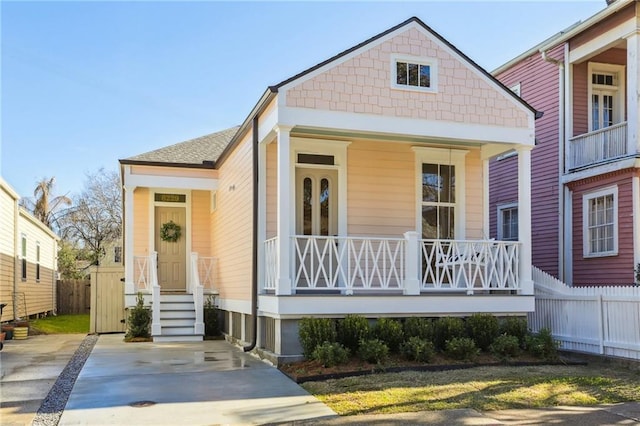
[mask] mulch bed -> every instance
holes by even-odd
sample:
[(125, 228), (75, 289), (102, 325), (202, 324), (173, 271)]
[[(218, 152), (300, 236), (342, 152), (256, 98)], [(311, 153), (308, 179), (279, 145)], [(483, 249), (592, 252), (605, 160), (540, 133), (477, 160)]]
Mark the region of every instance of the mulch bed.
[(409, 371), (442, 371), (464, 369), (488, 366), (522, 366), (545, 365), (586, 365), (586, 362), (566, 359), (561, 358), (555, 361), (544, 361), (526, 354), (506, 362), (502, 361), (490, 354), (481, 353), (473, 362), (453, 360), (445, 357), (438, 353), (430, 363), (425, 363), (408, 361), (397, 355), (391, 355), (385, 365), (371, 364), (354, 357), (350, 359), (348, 363), (332, 367), (325, 367), (318, 361), (309, 360), (281, 365), (279, 369), (292, 380), (297, 383), (302, 383), (312, 381), (320, 381), (382, 373)]

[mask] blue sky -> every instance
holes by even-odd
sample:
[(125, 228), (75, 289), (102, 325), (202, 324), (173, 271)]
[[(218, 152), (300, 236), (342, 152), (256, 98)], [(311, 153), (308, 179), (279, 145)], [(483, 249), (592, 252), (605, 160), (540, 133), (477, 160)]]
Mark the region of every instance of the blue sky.
[(275, 84), (415, 15), (489, 71), (579, 20), (583, 20), (605, 7), (605, 0), (581, 1), (494, 2), (481, 1), (361, 2), (13, 2), (1, 2), (1, 174), (22, 196), (29, 196), (39, 178), (56, 176), (58, 194), (79, 192), (87, 172), (94, 172), (101, 167), (117, 170), (117, 160), (240, 124), (269, 84)]

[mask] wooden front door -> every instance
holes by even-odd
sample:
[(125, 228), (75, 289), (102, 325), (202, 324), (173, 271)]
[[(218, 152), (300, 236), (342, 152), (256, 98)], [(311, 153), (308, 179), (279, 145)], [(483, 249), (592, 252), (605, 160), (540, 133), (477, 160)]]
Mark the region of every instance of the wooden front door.
[[(186, 285), (186, 209), (183, 207), (155, 207), (155, 247), (158, 254), (158, 281), (162, 291), (186, 291)], [(169, 241), (163, 241), (160, 236), (160, 232), (163, 224), (172, 221), (180, 226), (181, 230), (181, 234), (177, 241), (173, 242)]]

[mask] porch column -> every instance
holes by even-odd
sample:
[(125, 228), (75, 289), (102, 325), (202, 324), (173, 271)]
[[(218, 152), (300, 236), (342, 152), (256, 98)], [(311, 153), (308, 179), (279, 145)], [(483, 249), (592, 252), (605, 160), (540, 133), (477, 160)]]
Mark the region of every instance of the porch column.
[(635, 32), (627, 37), (627, 74), (626, 82), (627, 114), (627, 154), (632, 154), (640, 151), (638, 132), (640, 117), (640, 109), (639, 105), (640, 91), (640, 35)]
[(419, 270), (420, 248), (418, 239), (419, 234), (414, 231), (404, 232), (405, 242), (405, 276), (403, 292), (406, 295), (420, 295), (420, 281), (418, 272)]
[(490, 201), (489, 197), (490, 191), (490, 178), (489, 180), (490, 173), (489, 158), (482, 158), (483, 184), (483, 220), (482, 224), (483, 228), (483, 239), (490, 239)]
[[(134, 280), (134, 252), (133, 248), (134, 244), (134, 194), (135, 186), (128, 186), (126, 185), (123, 187), (124, 191), (124, 222), (125, 226), (124, 245), (125, 277), (125, 295), (132, 295), (135, 293)], [(125, 182), (129, 170), (129, 166), (125, 166)], [(127, 307), (128, 303), (124, 303)]]
[(290, 159), (290, 133), (291, 127), (277, 126), (275, 129), (277, 133), (277, 233), (278, 237), (277, 246), (277, 272), (276, 295), (292, 295), (290, 272), (291, 258), (291, 225), (294, 218), (291, 215), (291, 189), (292, 185)]
[(532, 266), (531, 215), (531, 149), (534, 147), (526, 146), (521, 146), (517, 148), (518, 156), (518, 232), (520, 245), (519, 262), (520, 294), (530, 295), (534, 294), (532, 275)]

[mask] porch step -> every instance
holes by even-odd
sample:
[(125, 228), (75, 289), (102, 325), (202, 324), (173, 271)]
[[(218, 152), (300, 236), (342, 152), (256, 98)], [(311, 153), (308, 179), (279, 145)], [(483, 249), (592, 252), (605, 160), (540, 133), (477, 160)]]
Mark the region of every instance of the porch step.
[(153, 335), (154, 342), (179, 342), (202, 341), (204, 336), (194, 334), (194, 326), (196, 315), (193, 297), (191, 294), (169, 293), (165, 293), (160, 295), (160, 335)]
[(203, 341), (203, 337), (195, 335), (164, 335), (160, 336), (154, 336), (153, 339), (154, 342), (198, 342)]

